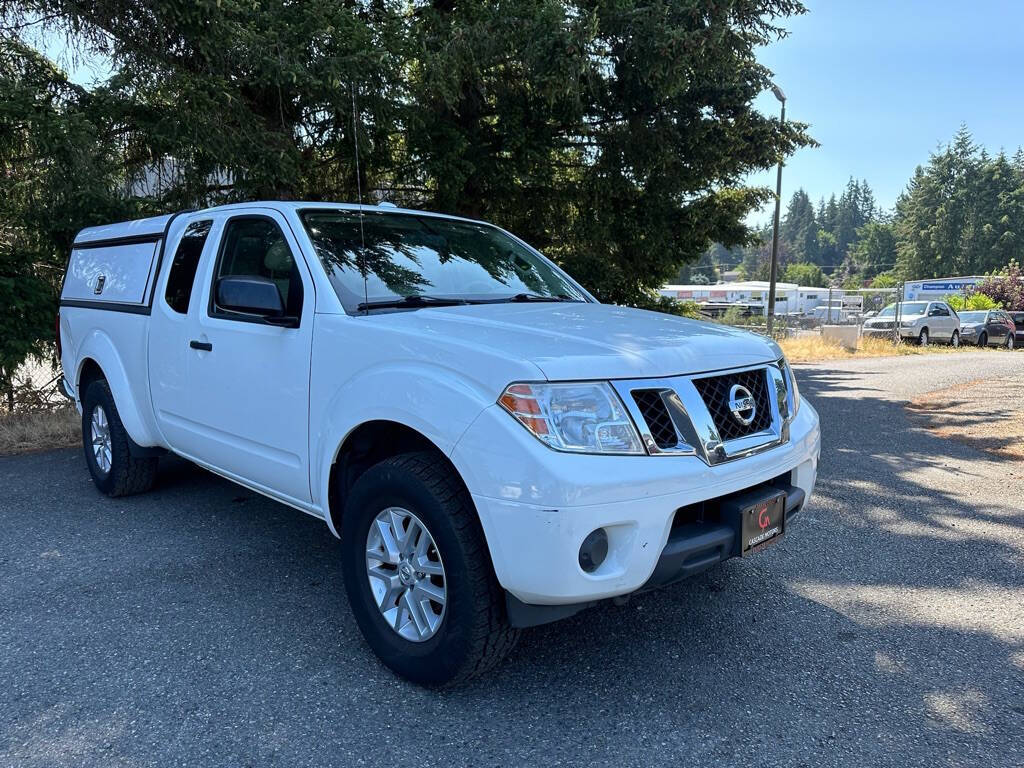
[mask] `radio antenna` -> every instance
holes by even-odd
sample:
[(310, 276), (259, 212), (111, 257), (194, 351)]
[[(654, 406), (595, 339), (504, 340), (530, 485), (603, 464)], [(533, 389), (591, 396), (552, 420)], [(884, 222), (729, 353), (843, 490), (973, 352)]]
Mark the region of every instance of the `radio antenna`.
[(360, 251), (359, 268), (364, 280), (364, 312), (368, 315), (368, 273), (365, 260), (365, 240), (363, 220), (363, 203), (361, 189), (361, 181), (359, 159), (358, 124), (358, 118), (355, 83), (353, 82), (351, 87), (352, 97), (353, 123), (353, 133), (355, 153), (355, 166), (357, 186), (357, 199), (359, 207)]

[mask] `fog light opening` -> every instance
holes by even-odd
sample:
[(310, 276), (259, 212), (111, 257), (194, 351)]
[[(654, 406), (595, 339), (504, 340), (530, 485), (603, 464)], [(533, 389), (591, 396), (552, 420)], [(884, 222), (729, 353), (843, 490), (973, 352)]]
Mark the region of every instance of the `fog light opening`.
[(579, 550), (579, 563), (584, 572), (591, 573), (597, 570), (604, 561), (608, 553), (608, 537), (605, 528), (598, 528), (590, 533), (584, 540)]

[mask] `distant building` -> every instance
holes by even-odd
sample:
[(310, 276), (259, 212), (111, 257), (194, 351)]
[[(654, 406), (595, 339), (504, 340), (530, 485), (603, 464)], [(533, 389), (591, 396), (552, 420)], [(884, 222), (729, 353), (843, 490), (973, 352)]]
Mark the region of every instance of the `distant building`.
[[(661, 295), (681, 301), (693, 301), (699, 303), (733, 303), (759, 305), (765, 315), (770, 284), (766, 281), (744, 281), (723, 283), (712, 285), (665, 285), (658, 291)], [(777, 314), (806, 313), (828, 300), (829, 288), (811, 287), (779, 282), (776, 286), (776, 305), (775, 310)], [(840, 298), (844, 292), (839, 289), (832, 289), (833, 298)]]
[(949, 277), (912, 281), (907, 281), (904, 285), (904, 300), (927, 300), (940, 299), (952, 294), (961, 294), (987, 279), (985, 276), (978, 276)]

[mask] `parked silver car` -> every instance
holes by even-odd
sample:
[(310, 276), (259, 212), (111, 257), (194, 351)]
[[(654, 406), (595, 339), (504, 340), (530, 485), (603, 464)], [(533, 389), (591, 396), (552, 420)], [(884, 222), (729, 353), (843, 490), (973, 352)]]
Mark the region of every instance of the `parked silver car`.
[(865, 336), (875, 336), (892, 337), (894, 333), (894, 323), (899, 322), (899, 334), (902, 339), (916, 342), (924, 346), (935, 340), (948, 343), (955, 347), (960, 345), (960, 319), (956, 312), (944, 301), (913, 301), (887, 305), (876, 317), (864, 323), (862, 331)]

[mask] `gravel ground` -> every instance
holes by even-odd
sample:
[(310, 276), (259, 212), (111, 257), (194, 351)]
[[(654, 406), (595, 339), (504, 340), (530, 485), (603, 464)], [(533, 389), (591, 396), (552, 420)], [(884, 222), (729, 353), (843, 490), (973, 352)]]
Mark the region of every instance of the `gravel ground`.
[(1024, 756), (1024, 468), (935, 435), (907, 418), (905, 400), (984, 376), (1024, 376), (1024, 353), (992, 353), (860, 360), (799, 368), (800, 388), (822, 413), (824, 444), (817, 496), (784, 541), (754, 559), (732, 562), (687, 583), (531, 631), (499, 670), (461, 689), (436, 694), (402, 683), (380, 666), (357, 634), (341, 586), (337, 544), (323, 524), (173, 459), (164, 462), (158, 490), (144, 496), (108, 501), (93, 490), (79, 451), (69, 450), (0, 460), (0, 766), (260, 766), (665, 765), (824, 766), (1021, 766)]

